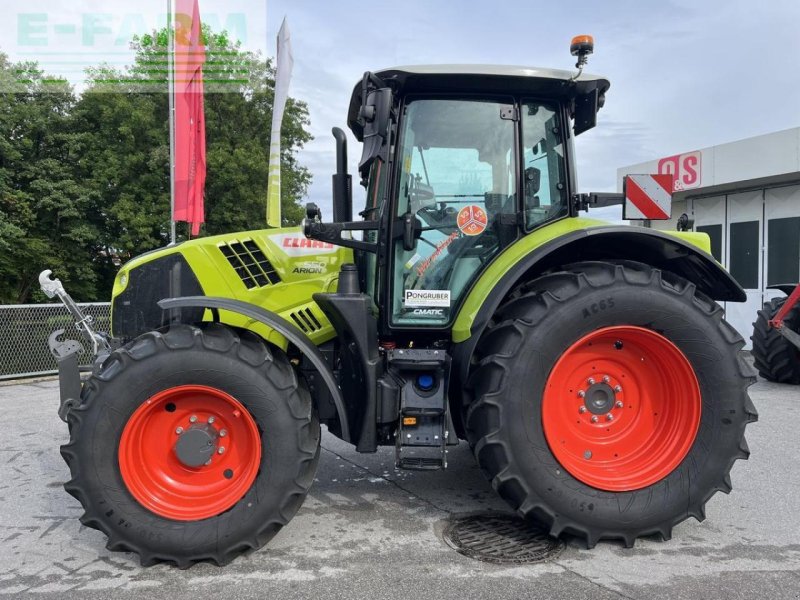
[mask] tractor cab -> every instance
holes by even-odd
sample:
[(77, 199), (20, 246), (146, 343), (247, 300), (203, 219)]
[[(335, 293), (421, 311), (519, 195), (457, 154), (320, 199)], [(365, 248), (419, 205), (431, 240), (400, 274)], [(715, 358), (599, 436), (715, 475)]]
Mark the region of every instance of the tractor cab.
[[(367, 191), (364, 222), (327, 224), (309, 220), (305, 225), (307, 236), (355, 248), (363, 290), (373, 298), (381, 313), (380, 325), (384, 332), (400, 333), (405, 329), (443, 330), (450, 326), (468, 290), (487, 265), (507, 247), (536, 228), (576, 214), (572, 199), (576, 184), (572, 145), (574, 136), (594, 126), (610, 82), (604, 78), (558, 70), (484, 65), (397, 67), (366, 74), (353, 91), (348, 117), (348, 125), (363, 147), (358, 173)], [(349, 187), (334, 185), (334, 220), (351, 213)], [(338, 232), (349, 229), (366, 230), (362, 241), (336, 236)]]

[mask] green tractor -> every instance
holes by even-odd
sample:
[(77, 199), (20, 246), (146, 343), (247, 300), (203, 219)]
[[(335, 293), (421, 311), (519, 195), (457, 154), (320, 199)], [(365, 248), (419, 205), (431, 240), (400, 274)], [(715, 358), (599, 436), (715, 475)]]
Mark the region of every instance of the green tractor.
[(617, 195), (577, 193), (574, 137), (594, 126), (610, 82), (581, 72), (591, 40), (574, 42), (580, 72), (516, 67), (472, 66), (401, 67), (366, 73), (353, 90), (347, 122), (363, 149), (358, 171), (368, 199), (354, 221), (344, 133), (336, 128), (338, 173), (333, 178), (333, 222), (323, 222), (318, 208), (310, 204), (302, 227), (249, 231), (187, 241), (134, 258), (120, 269), (113, 288), (112, 335), (96, 333), (57, 281), (42, 273), (42, 288), (66, 301), (97, 356), (88, 379), (78, 376), (77, 342), (51, 335), (50, 346), (59, 361), (62, 417), (69, 425), (70, 441), (60, 449), (72, 475), (65, 488), (84, 506), (81, 522), (106, 534), (110, 550), (137, 552), (145, 566), (163, 560), (183, 568), (201, 560), (222, 564), (269, 541), (298, 511), (314, 479), (320, 452), (320, 425), (364, 454), (393, 446), (398, 469), (437, 470), (447, 467), (448, 448), (466, 440), (492, 486), (520, 516), (540, 521), (551, 535), (573, 534), (592, 547), (601, 539), (618, 539), (630, 547), (639, 536), (669, 537), (674, 526), (691, 516), (702, 521), (706, 502), (718, 491), (730, 492), (730, 467), (749, 454), (743, 432), (757, 414), (746, 392), (755, 374), (738, 354), (743, 342), (714, 301), (744, 301), (745, 292), (711, 256), (707, 235), (612, 225), (578, 216), (589, 207), (623, 202)]

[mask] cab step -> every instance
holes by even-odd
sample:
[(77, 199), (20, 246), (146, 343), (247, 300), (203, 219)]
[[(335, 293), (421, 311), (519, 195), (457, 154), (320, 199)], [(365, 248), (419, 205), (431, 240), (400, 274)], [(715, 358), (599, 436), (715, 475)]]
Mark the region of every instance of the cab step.
[(424, 457), (400, 457), (397, 467), (401, 469), (412, 470), (438, 470), (446, 467), (446, 461), (440, 458)]
[(446, 447), (453, 428), (450, 419), (448, 407), (447, 384), (449, 377), (450, 358), (443, 349), (393, 349), (387, 355), (389, 370), (401, 384), (399, 415), (396, 437), (396, 467), (401, 469), (422, 470), (433, 470), (446, 468)]

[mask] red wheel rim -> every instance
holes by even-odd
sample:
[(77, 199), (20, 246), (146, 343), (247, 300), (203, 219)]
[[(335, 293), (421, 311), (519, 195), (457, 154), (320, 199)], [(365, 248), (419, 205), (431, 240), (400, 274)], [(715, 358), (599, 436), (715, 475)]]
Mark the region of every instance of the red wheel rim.
[(596, 330), (571, 345), (555, 364), (547, 381), (542, 406), (542, 420), (545, 437), (554, 456), (573, 477), (590, 486), (607, 491), (629, 491), (644, 488), (664, 478), (678, 466), (690, 450), (699, 428), (701, 412), (701, 395), (697, 378), (687, 358), (672, 342), (652, 330), (631, 326), (616, 326)]
[[(185, 521), (205, 519), (224, 512), (238, 502), (250, 488), (258, 472), (261, 459), (261, 438), (257, 425), (247, 409), (228, 393), (207, 386), (185, 385), (163, 390), (145, 401), (131, 416), (122, 433), (118, 455), (121, 474), (125, 485), (138, 502), (157, 515), (171, 519)], [(210, 462), (197, 467), (190, 467), (179, 460), (175, 447), (179, 437), (194, 427), (202, 427), (216, 436)]]

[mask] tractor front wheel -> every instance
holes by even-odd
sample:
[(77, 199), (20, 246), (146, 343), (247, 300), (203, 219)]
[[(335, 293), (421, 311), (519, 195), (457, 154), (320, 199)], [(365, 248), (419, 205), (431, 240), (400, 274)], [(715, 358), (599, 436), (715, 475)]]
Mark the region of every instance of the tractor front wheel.
[(691, 516), (703, 520), (705, 504), (716, 491), (731, 491), (729, 473), (735, 459), (748, 457), (744, 428), (757, 417), (747, 392), (755, 373), (737, 354), (744, 341), (722, 318), (722, 310), (685, 280), (638, 263), (579, 263), (538, 279), (518, 289), (502, 307), (478, 345), (478, 361), (467, 384), (473, 401), (467, 411), (467, 433), (479, 464), (501, 496), (523, 516), (545, 522), (554, 537), (564, 532), (584, 537), (589, 548), (602, 538), (621, 539), (628, 547), (640, 536), (656, 534), (669, 539), (673, 526)]
[(60, 449), (73, 477), (64, 488), (84, 505), (83, 524), (106, 533), (110, 550), (137, 552), (144, 566), (164, 560), (183, 568), (204, 560), (223, 565), (239, 554), (264, 545), (299, 509), (313, 480), (319, 456), (320, 429), (308, 392), (301, 386), (286, 356), (254, 335), (216, 324), (201, 327), (179, 325), (162, 332), (147, 333), (113, 354), (85, 384), (80, 405), (69, 412), (70, 442)]

